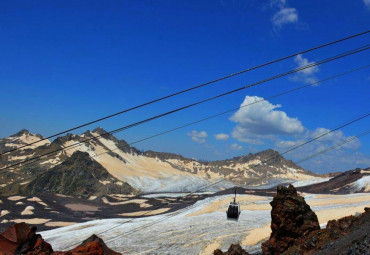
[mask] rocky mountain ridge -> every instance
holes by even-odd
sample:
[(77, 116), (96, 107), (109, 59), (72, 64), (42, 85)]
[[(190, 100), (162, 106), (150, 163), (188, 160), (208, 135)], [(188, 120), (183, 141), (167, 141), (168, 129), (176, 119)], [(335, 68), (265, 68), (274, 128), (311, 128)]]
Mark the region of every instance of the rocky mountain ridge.
[[(49, 171), (59, 165), (64, 166), (63, 162), (67, 160), (77, 151), (88, 153), (91, 159), (105, 168), (112, 177), (123, 183), (127, 183), (135, 189), (145, 192), (162, 191), (184, 191), (193, 190), (218, 180), (225, 179), (220, 185), (213, 187), (216, 191), (222, 187), (226, 188), (236, 185), (244, 185), (255, 186), (294, 180), (306, 180), (318, 176), (298, 166), (291, 161), (287, 160), (275, 151), (269, 150), (225, 160), (206, 162), (199, 161), (176, 154), (150, 151), (143, 152), (129, 145), (126, 141), (118, 139), (101, 128), (97, 128), (91, 131), (87, 131), (81, 135), (71, 134), (56, 138), (54, 141), (44, 140), (29, 147), (25, 147), (13, 152), (2, 155), (0, 162), (0, 168), (57, 150), (57, 152), (41, 158), (36, 161), (28, 162), (16, 167), (4, 170), (0, 176), (0, 187), (4, 188), (16, 182), (20, 185), (25, 185), (33, 181), (34, 176)], [(0, 149), (4, 152), (44, 138), (40, 135), (35, 135), (26, 130), (21, 131), (7, 138), (0, 139)], [(99, 180), (103, 183), (107, 180)]]

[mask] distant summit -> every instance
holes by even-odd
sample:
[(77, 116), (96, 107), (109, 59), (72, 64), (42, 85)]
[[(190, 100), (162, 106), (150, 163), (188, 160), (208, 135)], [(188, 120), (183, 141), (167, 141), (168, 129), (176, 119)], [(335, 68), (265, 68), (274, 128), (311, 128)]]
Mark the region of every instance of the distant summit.
[[(22, 151), (24, 151), (28, 149), (34, 149), (41, 146), (48, 144), (50, 144), (50, 140), (45, 139), (45, 141), (43, 136), (38, 134), (34, 134), (30, 132), (26, 129), (23, 129), (18, 132), (6, 138), (4, 138), (0, 139), (0, 153), (1, 153), (15, 149), (20, 148), (20, 152), (16, 152), (15, 155), (23, 154), (22, 153)], [(29, 144), (33, 144), (32, 145), (25, 147), (23, 147)], [(1, 167), (1, 163), (0, 161), (0, 165)]]
[(98, 127), (96, 128), (95, 128), (92, 132), (96, 133), (100, 135), (107, 133), (109, 131), (104, 130), (102, 127)]
[(25, 136), (38, 137), (40, 139), (44, 139), (44, 137), (42, 135), (38, 134), (34, 134), (30, 132), (30, 131), (26, 129), (23, 129), (18, 132), (10, 136), (9, 138), (14, 137), (20, 137)]
[(11, 137), (19, 137), (23, 135), (32, 135), (27, 129), (23, 129), (21, 130), (15, 134), (11, 135)]

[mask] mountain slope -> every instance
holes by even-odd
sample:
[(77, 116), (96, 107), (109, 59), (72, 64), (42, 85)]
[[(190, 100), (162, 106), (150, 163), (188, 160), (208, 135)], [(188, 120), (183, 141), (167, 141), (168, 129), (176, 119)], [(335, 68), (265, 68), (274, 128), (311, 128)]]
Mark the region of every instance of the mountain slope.
[(25, 192), (31, 194), (46, 192), (60, 194), (87, 197), (94, 195), (97, 196), (109, 194), (130, 194), (136, 191), (129, 185), (122, 182), (110, 175), (108, 171), (95, 161), (91, 159), (87, 153), (77, 151), (69, 158), (59, 165), (56, 166), (46, 172), (41, 174), (27, 185), (26, 184)]
[(329, 180), (328, 181), (306, 186), (297, 188), (301, 191), (311, 193), (332, 193), (345, 194), (359, 192), (370, 192), (370, 168), (362, 169), (357, 169), (347, 171), (337, 175)]

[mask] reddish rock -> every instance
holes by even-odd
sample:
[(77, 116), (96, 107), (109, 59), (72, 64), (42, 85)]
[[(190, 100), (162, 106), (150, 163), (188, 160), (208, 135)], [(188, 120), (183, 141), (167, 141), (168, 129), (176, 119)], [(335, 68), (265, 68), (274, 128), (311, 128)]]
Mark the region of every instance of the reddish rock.
[(249, 253), (244, 250), (239, 244), (232, 244), (226, 252), (222, 252), (222, 251), (218, 249), (214, 251), (214, 255), (249, 255)]
[(11, 255), (15, 254), (32, 255), (76, 255), (80, 254), (89, 255), (120, 255), (121, 253), (116, 252), (108, 248), (102, 239), (94, 235), (87, 239), (80, 245), (73, 249), (69, 251), (63, 252), (54, 252), (50, 244), (46, 242), (42, 239), (41, 235), (36, 234), (36, 227), (30, 228), (27, 224), (23, 223), (18, 223), (20, 224), (15, 224), (7, 229), (7, 230), (0, 235), (0, 255)]
[(36, 234), (36, 226), (30, 229), (28, 225), (24, 223), (17, 223), (10, 227), (4, 232), (0, 236), (0, 254), (8, 255), (17, 253), (18, 254), (22, 254), (31, 255), (35, 254), (45, 255), (54, 253), (51, 246), (42, 239), (40, 235)]
[(121, 253), (116, 252), (108, 248), (102, 239), (95, 235), (92, 235), (92, 236), (85, 240), (82, 244), (71, 250), (66, 252), (56, 252), (55, 255), (76, 255), (80, 254), (89, 255), (121, 255)]
[(274, 197), (273, 201), (270, 203), (272, 207), (271, 216), (272, 220), (271, 227), (272, 232), (269, 240), (268, 240), (262, 244), (262, 248), (263, 254), (281, 254), (289, 248), (295, 245), (298, 239), (308, 235), (313, 231), (321, 229), (316, 215), (302, 197), (297, 194), (297, 190), (290, 184), (289, 187), (279, 186), (277, 189), (277, 193)]
[(370, 254), (370, 236), (367, 234), (370, 233), (370, 209), (365, 207), (365, 213), (363, 213), (357, 217), (353, 216), (349, 216), (336, 220), (332, 220), (327, 223), (327, 228), (318, 230), (312, 232), (307, 236), (298, 240), (295, 245), (288, 249), (284, 254), (331, 254), (335, 255), (344, 254)]

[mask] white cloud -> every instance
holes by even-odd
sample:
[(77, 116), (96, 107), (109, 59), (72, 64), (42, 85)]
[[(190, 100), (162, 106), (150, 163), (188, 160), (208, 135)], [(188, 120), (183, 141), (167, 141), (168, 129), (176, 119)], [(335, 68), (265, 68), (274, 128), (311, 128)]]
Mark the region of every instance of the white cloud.
[(229, 135), (228, 134), (220, 133), (218, 134), (216, 134), (215, 137), (218, 141), (219, 140), (225, 141), (229, 139)]
[[(284, 150), (289, 149), (311, 139), (318, 138), (318, 139), (304, 146), (299, 149), (295, 150), (296, 156), (303, 156), (303, 155), (307, 156), (307, 153), (315, 153), (334, 145), (341, 143), (349, 139), (353, 139), (353, 136), (345, 136), (343, 132), (340, 130), (332, 132), (328, 129), (319, 127), (312, 131), (306, 130), (305, 134), (300, 137), (300, 139), (294, 140), (284, 140), (278, 139), (275, 141), (275, 145), (280, 151)], [(359, 140), (356, 139), (348, 143), (343, 144), (340, 148), (355, 150), (361, 147), (361, 144)]]
[(370, 0), (363, 0), (364, 3), (366, 7), (370, 8)]
[[(284, 157), (295, 161), (299, 161), (336, 145), (340, 144), (342, 145), (337, 147), (302, 163), (302, 166), (309, 170), (321, 173), (332, 171), (341, 171), (353, 169), (357, 167), (368, 167), (370, 164), (370, 156), (360, 152), (361, 144), (360, 140), (346, 134), (340, 130), (330, 133), (330, 129), (319, 127), (312, 130), (305, 128), (301, 122), (296, 118), (289, 117), (286, 112), (276, 109), (282, 107), (279, 104), (275, 105), (267, 101), (260, 101), (264, 99), (256, 96), (246, 96), (238, 111), (230, 117), (230, 120), (237, 123), (232, 132), (232, 137), (241, 142), (245, 142), (251, 144), (256, 144), (273, 143), (272, 147), (281, 153), (296, 146), (319, 136), (324, 135), (313, 142), (311, 142), (284, 155)], [(352, 142), (344, 143), (342, 142), (350, 140)], [(233, 145), (236, 150), (238, 145)]]
[(240, 145), (235, 143), (231, 145), (230, 148), (230, 149), (235, 150), (241, 150), (244, 148)]
[[(325, 135), (320, 138), (317, 140), (321, 143), (327, 143), (332, 145), (337, 144), (345, 140), (353, 138), (354, 137), (349, 136), (345, 136), (343, 132), (340, 130), (333, 132), (329, 133), (331, 129), (321, 128), (316, 128), (315, 130), (310, 133), (311, 138), (314, 138), (323, 135)], [(352, 141), (341, 146), (343, 148), (354, 149), (358, 149), (361, 145), (360, 141), (356, 139)]]
[[(315, 74), (319, 72), (319, 68), (318, 66), (314, 66), (309, 68), (308, 68), (298, 72), (292, 77), (292, 80), (299, 81), (306, 83), (312, 83), (317, 82), (317, 77), (316, 79)], [(300, 54), (294, 58), (295, 63), (296, 63), (298, 68), (312, 64), (316, 63), (313, 61), (310, 62), (307, 58), (305, 58)]]
[(289, 24), (293, 24), (298, 22), (298, 13), (296, 9), (294, 8), (289, 8), (283, 7), (285, 8), (281, 8), (278, 12), (274, 14), (271, 20), (274, 26), (274, 27), (279, 29), (284, 25)]
[[(293, 135), (303, 133), (304, 128), (298, 119), (289, 117), (285, 112), (277, 110), (276, 109), (281, 107), (281, 105), (274, 105), (267, 101), (262, 101), (263, 98), (255, 96), (246, 96), (238, 111), (230, 117), (230, 120), (239, 124), (233, 129), (232, 135), (236, 140), (254, 144), (262, 144), (261, 139), (266, 138), (272, 138), (276, 135)], [(251, 104), (258, 101), (262, 102)]]
[(205, 131), (201, 131), (199, 132), (195, 130), (191, 130), (193, 131), (187, 134), (194, 142), (203, 143), (207, 142), (206, 141), (206, 137), (207, 139), (208, 135)]
[(271, 0), (270, 2), (270, 6), (273, 7), (277, 6), (278, 7), (281, 9), (282, 7), (283, 9), (286, 4), (286, 0)]
[[(314, 141), (292, 151), (283, 156), (298, 161), (306, 158), (316, 153), (319, 153), (329, 148), (338, 144), (342, 144), (342, 146), (335, 147), (335, 148), (319, 155), (302, 163), (303, 166), (308, 169), (320, 172), (337, 171), (348, 170), (360, 166), (364, 167), (368, 163), (370, 162), (370, 158), (366, 159), (366, 155), (359, 153), (358, 150), (361, 146), (361, 142), (357, 139), (352, 139), (352, 136), (346, 136), (341, 130), (330, 133), (329, 134), (330, 129), (322, 128), (317, 128), (312, 131), (306, 130), (305, 134), (300, 139), (287, 141), (279, 139), (275, 141), (275, 147), (278, 151), (283, 152), (303, 143), (324, 134), (328, 133), (320, 138)], [(352, 140), (353, 141), (346, 143), (342, 142), (348, 140)]]
[(305, 168), (319, 173), (323, 173), (337, 171), (345, 171), (357, 168), (357, 167), (364, 168), (370, 166), (370, 156), (360, 152), (354, 151), (349, 151), (342, 149), (334, 149), (336, 150), (329, 151), (325, 153), (313, 158), (301, 163), (301, 165)]

